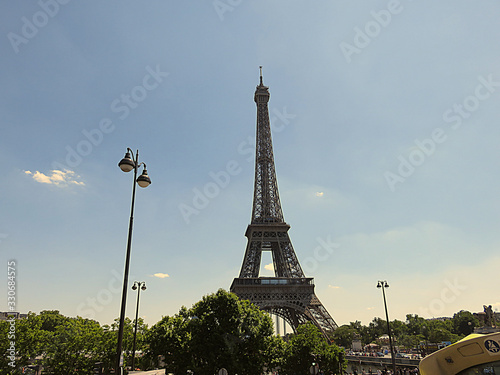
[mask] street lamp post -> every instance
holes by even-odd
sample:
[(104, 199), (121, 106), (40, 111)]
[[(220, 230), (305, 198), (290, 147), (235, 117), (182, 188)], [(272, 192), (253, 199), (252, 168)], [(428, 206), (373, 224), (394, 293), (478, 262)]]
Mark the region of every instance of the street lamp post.
[(146, 290), (146, 287), (145, 282), (139, 282), (135, 281), (132, 287), (133, 290), (138, 290), (137, 298), (136, 313), (135, 321), (134, 334), (133, 344), (132, 361), (132, 371), (135, 371), (135, 362), (136, 340), (137, 331), (138, 317), (140, 290)]
[[(135, 201), (136, 181), (139, 186), (144, 188), (150, 185), (151, 181), (147, 173), (146, 164), (144, 163), (139, 163), (139, 153), (137, 149), (135, 158), (134, 160), (133, 151), (128, 147), (124, 158), (118, 163), (118, 165), (122, 171), (127, 172), (134, 170), (133, 190), (132, 195), (131, 211), (129, 223), (128, 237), (126, 255), (122, 296), (120, 316), (117, 345), (116, 374), (118, 374), (121, 366), (122, 343), (123, 339), (124, 324), (126, 304), (128, 280), (131, 246), (133, 222), (134, 205)], [(145, 165), (141, 175), (137, 178), (137, 170), (141, 165)]]
[(390, 326), (387, 306), (385, 294), (385, 288), (386, 288), (390, 287), (389, 286), (386, 280), (382, 281), (378, 280), (377, 288), (382, 288), (383, 297), (385, 310), (387, 325), (389, 341), (393, 371), (394, 374), (396, 374), (396, 368), (395, 357), (392, 340)]

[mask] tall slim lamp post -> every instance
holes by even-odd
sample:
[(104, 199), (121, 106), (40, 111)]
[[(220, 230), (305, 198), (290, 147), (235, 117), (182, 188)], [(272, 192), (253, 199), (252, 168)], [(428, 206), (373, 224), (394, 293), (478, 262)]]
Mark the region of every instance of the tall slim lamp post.
[(139, 282), (135, 281), (132, 287), (133, 290), (138, 290), (137, 298), (136, 313), (135, 319), (134, 336), (133, 342), (132, 363), (132, 371), (135, 371), (135, 359), (136, 343), (137, 329), (138, 319), (139, 303), (140, 291), (142, 290), (146, 290), (146, 287), (145, 282)]
[[(144, 188), (150, 185), (151, 181), (147, 173), (146, 164), (144, 163), (139, 163), (139, 153), (137, 149), (135, 158), (134, 158), (132, 149), (128, 148), (124, 158), (118, 163), (118, 165), (122, 171), (127, 172), (134, 171), (134, 175), (132, 196), (131, 211), (129, 223), (128, 237), (126, 255), (122, 296), (119, 327), (118, 334), (117, 350), (116, 369), (115, 373), (118, 374), (122, 364), (121, 357), (124, 326), (128, 281), (131, 248), (133, 221), (134, 205), (135, 201), (136, 181), (139, 186)], [(137, 178), (137, 173), (138, 169), (141, 165), (145, 165), (141, 175)]]
[(391, 333), (387, 306), (385, 294), (385, 288), (386, 288), (390, 287), (389, 286), (386, 280), (382, 281), (378, 280), (377, 288), (382, 288), (383, 298), (385, 310), (387, 325), (389, 341), (393, 371), (393, 374), (396, 374), (396, 369), (395, 356), (393, 346)]

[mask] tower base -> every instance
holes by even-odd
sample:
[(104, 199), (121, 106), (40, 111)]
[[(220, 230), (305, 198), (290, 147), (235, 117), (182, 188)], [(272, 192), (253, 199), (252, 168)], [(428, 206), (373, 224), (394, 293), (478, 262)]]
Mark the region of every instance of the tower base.
[(295, 278), (260, 277), (256, 278), (235, 278), (229, 290), (234, 293), (242, 300), (248, 300), (261, 309), (284, 319), (295, 331), (299, 325), (307, 322), (311, 322), (318, 327), (325, 337), (330, 340), (329, 333), (332, 333), (338, 326), (318, 299), (314, 292), (314, 282), (313, 278)]

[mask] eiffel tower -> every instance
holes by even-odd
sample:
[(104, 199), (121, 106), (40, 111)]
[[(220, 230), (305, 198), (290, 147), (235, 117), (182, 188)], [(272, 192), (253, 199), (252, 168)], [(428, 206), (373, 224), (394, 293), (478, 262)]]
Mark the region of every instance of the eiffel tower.
[[(315, 294), (313, 278), (305, 276), (297, 258), (288, 234), (290, 226), (284, 220), (279, 195), (273, 155), (271, 131), (268, 108), (268, 102), (270, 97), (269, 88), (263, 85), (262, 68), (260, 66), (260, 83), (256, 88), (254, 97), (257, 107), (257, 122), (254, 189), (252, 217), (251, 223), (247, 228), (245, 235), (248, 239), (247, 245), (239, 277), (234, 279), (229, 291), (235, 293), (240, 299), (248, 300), (263, 310), (282, 318), (295, 330), (300, 324), (311, 322), (317, 326), (326, 337), (328, 332), (333, 332), (338, 326)], [(275, 277), (259, 277), (261, 262), (261, 255), (263, 251), (270, 251), (272, 255)]]

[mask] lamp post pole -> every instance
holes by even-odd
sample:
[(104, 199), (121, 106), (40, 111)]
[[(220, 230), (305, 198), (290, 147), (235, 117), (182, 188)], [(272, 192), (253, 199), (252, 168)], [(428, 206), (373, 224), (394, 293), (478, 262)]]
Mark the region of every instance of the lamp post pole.
[[(131, 209), (129, 224), (127, 245), (122, 296), (119, 325), (117, 345), (116, 374), (118, 374), (122, 364), (121, 361), (122, 347), (124, 328), (128, 280), (129, 271), (133, 223), (134, 206), (135, 202), (136, 182), (142, 187), (147, 187), (152, 183), (148, 176), (145, 163), (141, 163), (139, 165), (138, 157), (139, 153), (137, 149), (135, 160), (131, 148), (128, 148), (124, 158), (119, 162), (118, 166), (125, 172), (129, 172), (134, 169), (134, 175), (132, 196)], [(144, 164), (144, 169), (142, 174), (137, 179), (137, 169), (143, 164)]]
[(140, 293), (141, 289), (146, 291), (146, 287), (145, 282), (139, 282), (135, 281), (133, 286), (132, 287), (133, 290), (138, 290), (137, 298), (136, 313), (135, 319), (134, 336), (133, 342), (132, 363), (132, 371), (135, 371), (135, 359), (136, 343), (137, 327), (138, 321), (139, 301)]
[(387, 306), (385, 294), (385, 288), (389, 287), (388, 283), (384, 280), (385, 281), (378, 281), (377, 288), (382, 288), (383, 298), (385, 310), (387, 325), (389, 341), (393, 371), (394, 374), (396, 374), (396, 368), (395, 357), (392, 340), (390, 326)]

